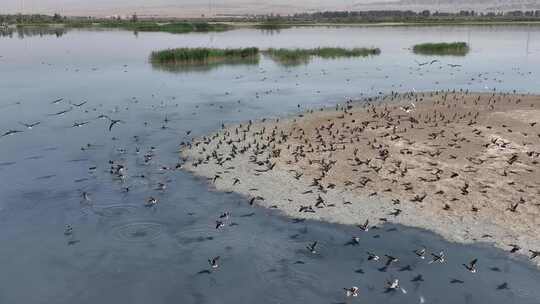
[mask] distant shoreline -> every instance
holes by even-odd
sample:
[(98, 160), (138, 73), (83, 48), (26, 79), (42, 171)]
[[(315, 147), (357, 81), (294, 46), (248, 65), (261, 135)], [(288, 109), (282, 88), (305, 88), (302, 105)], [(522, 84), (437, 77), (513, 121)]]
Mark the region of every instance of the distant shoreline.
[[(343, 27), (426, 27), (449, 26), (523, 26), (527, 25), (532, 26), (540, 26), (540, 21), (480, 21), (432, 22), (359, 22), (347, 23), (338, 22), (334, 23), (328, 22), (286, 22), (277, 24), (275, 28), (270, 27), (266, 28), (264, 23), (260, 22), (246, 22), (225, 21), (221, 22), (204, 22), (204, 24), (215, 25), (225, 25), (229, 28), (220, 28), (214, 31), (220, 32), (229, 30), (250, 28), (262, 30), (284, 30), (295, 27), (332, 27), (336, 28)], [(89, 22), (87, 23), (45, 23), (11, 24), (4, 27), (6, 29), (11, 29), (31, 27), (59, 28), (74, 29), (117, 29), (131, 31), (158, 32), (169, 32), (177, 34), (187, 33), (196, 31), (171, 32), (166, 29), (161, 29), (157, 27), (154, 29), (146, 29), (142, 30), (135, 28), (116, 26), (107, 26), (107, 22)], [(203, 30), (197, 32), (211, 32), (215, 30)], [(174, 22), (169, 22), (159, 23), (160, 24), (174, 24)], [(190, 22), (177, 22), (180, 23), (192, 23)]]

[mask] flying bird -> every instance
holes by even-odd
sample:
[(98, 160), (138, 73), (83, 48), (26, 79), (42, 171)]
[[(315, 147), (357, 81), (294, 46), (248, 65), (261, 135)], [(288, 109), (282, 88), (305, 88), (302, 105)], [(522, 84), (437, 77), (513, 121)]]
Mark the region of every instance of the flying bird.
[(3, 133), (0, 137), (3, 137), (12, 135), (17, 133), (21, 133), (24, 131), (16, 130), (8, 130), (7, 132)]
[(18, 122), (22, 125), (29, 129), (31, 129), (36, 126), (40, 124), (42, 122), (37, 121), (39, 122), (30, 123)]
[(476, 273), (477, 271), (476, 265), (478, 260), (479, 259), (475, 259), (467, 264), (462, 264), (468, 271), (472, 273)]
[(111, 119), (110, 124), (108, 129), (110, 130), (108, 131), (111, 131), (113, 127), (114, 126), (119, 123), (125, 123), (121, 120), (117, 120)]

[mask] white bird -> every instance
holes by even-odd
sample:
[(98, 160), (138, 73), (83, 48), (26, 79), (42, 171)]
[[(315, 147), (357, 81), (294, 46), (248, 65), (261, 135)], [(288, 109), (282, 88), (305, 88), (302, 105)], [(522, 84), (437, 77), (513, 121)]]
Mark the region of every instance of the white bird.
[(399, 283), (399, 279), (395, 279), (392, 281), (387, 281), (387, 290), (401, 290), (403, 294), (406, 294), (407, 292), (404, 288), (400, 287)]
[(220, 256), (217, 256), (211, 259), (208, 259), (208, 261), (210, 265), (213, 269), (215, 269), (219, 267), (218, 261), (220, 258)]
[(150, 197), (145, 204), (145, 207), (152, 207), (156, 206), (158, 202), (156, 198), (152, 197)]
[(413, 252), (420, 258), (423, 259), (425, 259), (425, 256), (426, 248), (420, 248), (422, 249), (418, 249)]
[(344, 288), (345, 292), (347, 297), (357, 297), (358, 295), (358, 287), (354, 286), (350, 287), (352, 288)]
[(415, 110), (416, 107), (414, 103), (410, 102), (412, 103), (409, 105), (403, 106), (399, 108), (407, 113), (409, 113)]

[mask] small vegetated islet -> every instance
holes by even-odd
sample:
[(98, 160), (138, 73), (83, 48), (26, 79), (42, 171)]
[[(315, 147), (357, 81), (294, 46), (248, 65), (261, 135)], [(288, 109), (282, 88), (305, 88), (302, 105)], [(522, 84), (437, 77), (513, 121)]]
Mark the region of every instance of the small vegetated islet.
[(417, 54), (430, 55), (445, 55), (464, 56), (469, 52), (470, 48), (468, 44), (464, 42), (453, 42), (449, 43), (426, 43), (414, 45), (413, 52)]
[(259, 49), (254, 47), (250, 47), (248, 48), (232, 48), (228, 49), (206, 48), (180, 48), (157, 51), (153, 52), (150, 59), (153, 63), (164, 64), (191, 64), (212, 63), (221, 62), (244, 61), (253, 61), (258, 59), (259, 55)]
[(351, 48), (353, 49), (330, 47), (320, 47), (322, 48), (304, 49), (290, 49), (282, 48), (278, 49), (270, 48), (265, 53), (278, 62), (287, 64), (288, 63), (294, 64), (295, 63), (304, 63), (309, 61), (313, 57), (319, 57), (327, 59), (333, 59), (343, 57), (364, 57), (378, 55), (380, 54), (380, 48)]

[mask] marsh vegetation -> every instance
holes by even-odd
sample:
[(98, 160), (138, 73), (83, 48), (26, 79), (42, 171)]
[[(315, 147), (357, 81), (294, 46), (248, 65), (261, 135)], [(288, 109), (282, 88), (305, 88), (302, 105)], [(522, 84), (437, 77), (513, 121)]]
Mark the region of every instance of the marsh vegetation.
[(426, 43), (414, 45), (413, 52), (417, 54), (428, 55), (443, 55), (464, 56), (471, 50), (468, 44), (464, 42), (453, 42), (451, 43)]
[(123, 21), (112, 21), (99, 23), (99, 27), (110, 28), (116, 28), (144, 32), (157, 32), (180, 33), (198, 32), (225, 31), (231, 29), (231, 26), (225, 24), (217, 23), (195, 22), (177, 22), (167, 23), (147, 22), (137, 21), (139, 22)]
[(259, 49), (254, 47), (248, 48), (225, 49), (207, 48), (180, 48), (155, 51), (150, 55), (150, 61), (153, 67), (162, 70), (173, 72), (211, 69), (223, 64), (257, 64), (259, 60)]
[(314, 57), (318, 57), (326, 59), (358, 57), (366, 57), (380, 54), (380, 49), (376, 48), (334, 48), (330, 47), (307, 49), (288, 49), (284, 48), (276, 49), (272, 48), (262, 51), (255, 47), (249, 47), (247, 48), (221, 49), (213, 48), (180, 48), (155, 51), (150, 55), (150, 60), (154, 67), (167, 70), (177, 70), (183, 67), (194, 66), (228, 64), (253, 64), (258, 62), (261, 53), (267, 56), (279, 64), (289, 65), (306, 64)]
[(364, 57), (378, 55), (380, 54), (380, 48), (351, 48), (353, 49), (330, 47), (321, 47), (323, 48), (303, 49), (287, 49), (283, 48), (277, 49), (271, 48), (264, 52), (266, 54), (277, 62), (283, 64), (300, 64), (307, 63), (314, 57), (318, 57), (328, 59), (332, 59), (344, 57)]

